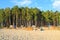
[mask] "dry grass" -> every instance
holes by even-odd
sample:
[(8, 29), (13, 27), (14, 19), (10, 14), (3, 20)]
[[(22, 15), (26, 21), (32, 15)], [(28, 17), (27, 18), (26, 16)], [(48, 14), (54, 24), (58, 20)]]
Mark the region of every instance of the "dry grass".
[[(42, 28), (45, 30), (60, 30), (60, 27), (53, 26), (47, 27), (46, 26)], [(18, 28), (18, 26), (16, 29), (20, 29), (28, 31), (33, 31), (35, 29), (32, 27), (26, 27), (20, 28), (22, 27)], [(5, 28), (7, 27), (3, 28), (4, 29), (13, 29), (15, 28)], [(38, 27), (34, 28), (37, 30), (41, 28), (36, 28)]]
[(26, 27), (28, 28), (23, 28), (23, 30), (32, 31), (34, 29), (31, 27)]
[(49, 26), (51, 27), (43, 27), (44, 30), (60, 30), (60, 27), (56, 26), (58, 27), (54, 26)]
[[(41, 27), (45, 30), (60, 30), (60, 27), (52, 26), (48, 27)], [(18, 28), (16, 29), (20, 29), (28, 31), (33, 31), (35, 29), (32, 27), (25, 27), (21, 28)], [(36, 26), (35, 30), (37, 30), (41, 28), (37, 28)]]

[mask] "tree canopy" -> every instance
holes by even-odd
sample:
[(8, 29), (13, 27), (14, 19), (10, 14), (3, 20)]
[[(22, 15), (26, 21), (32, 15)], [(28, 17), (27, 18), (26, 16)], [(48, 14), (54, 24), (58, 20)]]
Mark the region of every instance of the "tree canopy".
[(22, 7), (15, 6), (11, 8), (8, 7), (4, 9), (0, 9), (0, 26), (2, 23), (3, 27), (5, 26), (6, 27), (12, 25), (18, 27), (20, 27), (22, 25), (25, 27), (35, 25), (36, 27), (45, 26), (51, 25), (54, 26), (59, 26), (60, 24), (60, 12), (59, 11), (55, 11), (55, 12), (51, 10), (43, 11), (39, 10), (41, 9), (36, 8)]

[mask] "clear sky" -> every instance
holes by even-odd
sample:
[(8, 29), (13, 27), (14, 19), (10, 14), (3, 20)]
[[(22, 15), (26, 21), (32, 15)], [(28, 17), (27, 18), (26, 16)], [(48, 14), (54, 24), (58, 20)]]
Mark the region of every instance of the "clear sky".
[(60, 8), (60, 0), (0, 0), (0, 8), (4, 8), (8, 7), (12, 8), (13, 6), (18, 5), (20, 7), (21, 6), (26, 7), (24, 6), (32, 7), (36, 7), (42, 10), (58, 10), (59, 12)]

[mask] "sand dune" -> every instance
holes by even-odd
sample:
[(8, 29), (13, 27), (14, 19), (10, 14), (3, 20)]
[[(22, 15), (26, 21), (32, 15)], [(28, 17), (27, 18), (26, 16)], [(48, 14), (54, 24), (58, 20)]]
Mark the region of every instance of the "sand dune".
[(0, 40), (60, 40), (60, 31), (56, 30), (46, 30), (42, 31), (38, 30), (34, 31), (29, 31), (18, 29), (0, 29)]

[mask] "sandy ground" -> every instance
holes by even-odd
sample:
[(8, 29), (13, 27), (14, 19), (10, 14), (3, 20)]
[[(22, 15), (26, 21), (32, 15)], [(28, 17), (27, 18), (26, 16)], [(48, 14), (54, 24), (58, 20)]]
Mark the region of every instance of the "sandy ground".
[(60, 40), (60, 31), (58, 30), (46, 30), (42, 31), (38, 30), (34, 31), (35, 30), (32, 31), (28, 31), (20, 29), (0, 29), (0, 40)]

